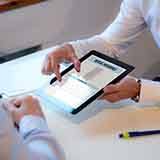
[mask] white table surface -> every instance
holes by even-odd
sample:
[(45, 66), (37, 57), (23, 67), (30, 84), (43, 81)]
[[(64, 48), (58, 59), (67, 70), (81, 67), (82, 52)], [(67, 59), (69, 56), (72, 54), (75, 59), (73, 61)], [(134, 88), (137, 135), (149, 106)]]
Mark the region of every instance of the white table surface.
[[(43, 110), (47, 120), (48, 125), (53, 135), (57, 140), (64, 150), (65, 156), (67, 160), (134, 160), (160, 160), (160, 135), (156, 136), (152, 136), (133, 139), (127, 140), (119, 139), (117, 134), (123, 131), (133, 130), (160, 129), (160, 109), (156, 106), (142, 108), (134, 103), (130, 101), (124, 101), (114, 104), (107, 103), (103, 101), (96, 101), (90, 105), (78, 114), (77, 115), (73, 115), (65, 113), (54, 106), (45, 101), (41, 99), (42, 105)], [(29, 72), (26, 77), (32, 75), (29, 80), (38, 81), (42, 78), (44, 82), (45, 80), (41, 77), (40, 70), (40, 65), (44, 58), (44, 55), (53, 49), (48, 49), (29, 56), (25, 56), (23, 60), (18, 58), (16, 61), (9, 62), (0, 66), (0, 73), (2, 77), (8, 77), (6, 72), (2, 71), (2, 67), (6, 70), (15, 66), (15, 65), (23, 63), (23, 66), (27, 64), (29, 66), (34, 63), (38, 65), (34, 69), (30, 67), (23, 67), (25, 73)], [(9, 78), (13, 80), (15, 75), (19, 74), (14, 70)], [(14, 89), (20, 85), (19, 79), (18, 82), (14, 81)], [(37, 60), (36, 55), (40, 56)], [(5, 84), (5, 80), (3, 80), (4, 86)]]
[[(52, 79), (54, 75), (50, 76), (48, 76), (42, 75), (41, 70), (44, 59), (46, 55), (54, 49), (54, 47), (52, 47), (47, 49), (19, 58), (18, 58), (14, 60), (6, 62), (7, 63), (0, 64), (0, 73), (1, 77), (0, 82), (0, 93), (3, 92), (10, 96), (13, 96), (17, 94), (29, 92), (33, 91), (40, 87), (46, 83), (47, 83)], [(64, 69), (63, 65), (62, 67), (62, 71)]]

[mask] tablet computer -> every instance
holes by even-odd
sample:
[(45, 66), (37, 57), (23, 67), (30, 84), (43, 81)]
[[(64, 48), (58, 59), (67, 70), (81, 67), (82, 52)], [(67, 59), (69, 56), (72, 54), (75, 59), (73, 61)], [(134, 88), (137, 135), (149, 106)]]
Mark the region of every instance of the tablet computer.
[(103, 54), (96, 51), (92, 51), (90, 52), (80, 59), (81, 64), (81, 68), (80, 72), (78, 72), (74, 69), (74, 65), (73, 64), (66, 69), (61, 73), (62, 77), (62, 81), (60, 82), (58, 81), (56, 77), (51, 80), (50, 84), (39, 90), (39, 94), (44, 98), (48, 100), (56, 106), (61, 108), (66, 111), (71, 112), (69, 113), (75, 114), (79, 112), (103, 93), (103, 88), (107, 85), (116, 83), (119, 81), (135, 68), (134, 67), (116, 59), (115, 59)]

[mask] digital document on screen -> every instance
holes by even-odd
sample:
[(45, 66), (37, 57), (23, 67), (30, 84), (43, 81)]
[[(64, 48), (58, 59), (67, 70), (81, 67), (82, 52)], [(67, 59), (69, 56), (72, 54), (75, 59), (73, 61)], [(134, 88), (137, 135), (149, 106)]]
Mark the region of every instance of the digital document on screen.
[(94, 95), (100, 90), (121, 74), (127, 70), (115, 64), (109, 62), (96, 56), (92, 55), (91, 56), (81, 63), (81, 68), (80, 72), (75, 71), (75, 69), (73, 69), (64, 75), (61, 82), (57, 81), (48, 87), (45, 88), (44, 92), (53, 103), (59, 106), (70, 110), (78, 108), (78, 107), (88, 99)]

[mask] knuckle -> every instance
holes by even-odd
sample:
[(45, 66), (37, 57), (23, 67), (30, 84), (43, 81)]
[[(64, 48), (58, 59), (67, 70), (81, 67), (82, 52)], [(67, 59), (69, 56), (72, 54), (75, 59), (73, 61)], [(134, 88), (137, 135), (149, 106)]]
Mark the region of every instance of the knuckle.
[(34, 97), (32, 95), (28, 95), (25, 99), (28, 101), (30, 101), (34, 100)]

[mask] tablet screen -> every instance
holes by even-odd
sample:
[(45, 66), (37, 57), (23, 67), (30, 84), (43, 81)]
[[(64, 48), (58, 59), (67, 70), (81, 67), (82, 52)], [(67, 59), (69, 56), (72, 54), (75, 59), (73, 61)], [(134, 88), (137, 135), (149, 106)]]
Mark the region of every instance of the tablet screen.
[(127, 70), (125, 69), (120, 66), (107, 61), (94, 55), (91, 55), (85, 60), (81, 63), (81, 71), (76, 73), (75, 68), (71, 70), (62, 77), (62, 82), (56, 81), (51, 85), (45, 88), (44, 91), (45, 93), (48, 97), (56, 106), (63, 107), (63, 109), (70, 111), (76, 109), (88, 99), (94, 95), (100, 90), (103, 88), (113, 80)]

